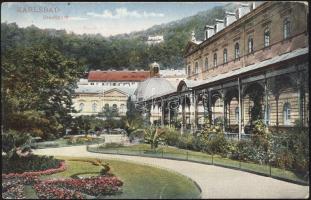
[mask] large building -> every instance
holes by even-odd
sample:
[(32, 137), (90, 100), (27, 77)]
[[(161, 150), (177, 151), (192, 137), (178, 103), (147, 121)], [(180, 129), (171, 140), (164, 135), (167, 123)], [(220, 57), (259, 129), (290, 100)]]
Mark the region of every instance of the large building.
[[(102, 71), (98, 70), (89, 72), (87, 78), (88, 79), (81, 79), (78, 83), (78, 87), (75, 91), (73, 102), (74, 107), (77, 113), (72, 113), (73, 116), (88, 115), (96, 115), (101, 112), (107, 107), (118, 109), (119, 116), (125, 116), (127, 109), (127, 101), (129, 97), (131, 97), (139, 84), (146, 84), (144, 81), (150, 77), (159, 77), (169, 83), (168, 88), (176, 87), (180, 80), (183, 80), (186, 76), (184, 70), (160, 70), (160, 66), (155, 62), (149, 65), (150, 71)], [(157, 85), (157, 87), (164, 87), (164, 85)], [(155, 90), (149, 92), (157, 92)]]
[(130, 96), (134, 94), (134, 92), (137, 87), (138, 83), (150, 77), (150, 71), (103, 71), (97, 70), (95, 71), (89, 71), (87, 79), (81, 79), (78, 83), (78, 87), (75, 91), (73, 101), (73, 105), (77, 113), (72, 113), (73, 116), (88, 115), (96, 115), (101, 112), (105, 110), (105, 107), (109, 107), (118, 110), (119, 116), (125, 116), (127, 109), (127, 101)]
[(146, 106), (151, 116), (155, 109), (160, 112), (160, 120), (162, 125), (169, 124), (180, 120), (182, 128), (188, 128), (194, 131), (200, 127), (205, 117), (215, 122), (217, 120), (223, 121), (223, 128), (225, 132), (238, 133), (239, 139), (243, 133), (250, 133), (253, 122), (257, 119), (263, 119), (271, 131), (287, 130), (296, 125), (308, 127), (309, 119), (308, 83), (309, 79), (308, 74), (309, 69), (308, 60), (308, 19), (309, 14), (308, 5), (302, 2), (264, 2), (257, 7), (253, 4), (241, 4), (235, 13), (226, 12), (225, 20), (215, 19), (215, 24), (206, 24), (204, 41), (197, 41), (194, 33), (186, 48), (184, 56), (186, 62), (187, 80), (182, 80), (174, 91), (168, 91), (164, 94), (156, 94), (147, 98), (143, 95), (137, 98), (139, 103)]

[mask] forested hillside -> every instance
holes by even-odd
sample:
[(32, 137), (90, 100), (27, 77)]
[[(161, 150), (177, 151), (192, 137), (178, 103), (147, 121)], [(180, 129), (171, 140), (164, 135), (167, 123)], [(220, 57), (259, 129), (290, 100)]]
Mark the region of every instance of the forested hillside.
[[(155, 61), (159, 62), (162, 68), (184, 68), (183, 52), (185, 47), (191, 36), (191, 31), (194, 30), (196, 34), (196, 39), (203, 40), (203, 29), (206, 24), (213, 24), (215, 18), (223, 19), (225, 11), (224, 7), (216, 7), (212, 9), (198, 14), (165, 24), (154, 26), (144, 31), (134, 32), (130, 34), (124, 34), (111, 37), (104, 37), (98, 34), (96, 35), (80, 35), (68, 33), (64, 30), (46, 29), (40, 29), (34, 26), (23, 28), (18, 27), (15, 23), (10, 24), (4, 23), (1, 24), (1, 49), (2, 55), (10, 49), (16, 49), (20, 47), (29, 47), (40, 44), (47, 45), (61, 52), (64, 56), (72, 59), (85, 66), (87, 70), (94, 69), (100, 69), (104, 70), (111, 69), (119, 70), (126, 69), (147, 69), (149, 63)], [(153, 46), (148, 46), (145, 42), (148, 36), (157, 35), (159, 34), (164, 36), (164, 42)], [(233, 9), (233, 7), (227, 5), (226, 8)]]

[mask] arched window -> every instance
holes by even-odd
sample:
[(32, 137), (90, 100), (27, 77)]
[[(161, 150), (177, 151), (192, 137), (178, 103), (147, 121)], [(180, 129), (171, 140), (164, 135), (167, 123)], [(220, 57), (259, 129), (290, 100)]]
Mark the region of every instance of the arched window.
[(196, 62), (195, 65), (195, 74), (198, 74), (199, 67), (198, 66), (198, 62)]
[(248, 39), (248, 53), (252, 53), (253, 51), (253, 39), (254, 38), (250, 37)]
[(283, 33), (284, 39), (287, 39), (290, 35), (290, 22), (287, 17), (283, 22)]
[(188, 75), (191, 75), (191, 67), (192, 66), (188, 65)]
[(223, 62), (224, 64), (228, 62), (227, 59), (227, 49), (224, 49), (223, 56)]
[(266, 125), (269, 125), (270, 123), (270, 113), (271, 113), (270, 109), (270, 105), (267, 105), (267, 111), (265, 113), (265, 119)]
[(284, 125), (289, 125), (291, 124), (290, 119), (291, 121), (291, 107), (290, 102), (289, 104), (288, 102), (284, 104), (283, 111)]
[(239, 107), (236, 107), (235, 110), (235, 115), (236, 123), (239, 123)]
[(214, 57), (213, 61), (215, 61), (213, 63), (215, 68), (217, 65), (217, 53), (214, 53)]
[(239, 43), (236, 43), (235, 46), (235, 59), (237, 59), (241, 56), (240, 55)]
[(208, 70), (208, 58), (205, 58), (205, 70)]
[(80, 111), (83, 111), (84, 107), (84, 104), (82, 103), (80, 103), (79, 107)]
[(270, 31), (267, 27), (264, 31), (264, 47), (268, 47), (270, 44)]
[(117, 109), (117, 105), (115, 104), (114, 103), (112, 107), (115, 112)]
[(92, 106), (92, 112), (96, 112), (97, 108), (97, 104), (95, 103), (93, 103)]

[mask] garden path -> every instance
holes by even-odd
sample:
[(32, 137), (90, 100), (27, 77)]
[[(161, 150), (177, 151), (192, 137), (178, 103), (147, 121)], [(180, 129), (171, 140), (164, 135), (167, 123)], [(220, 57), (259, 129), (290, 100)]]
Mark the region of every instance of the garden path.
[(34, 154), (61, 156), (86, 157), (105, 159), (114, 159), (123, 160), (150, 165), (175, 171), (184, 175), (192, 179), (199, 185), (202, 190), (201, 198), (205, 198), (309, 198), (309, 187), (295, 184), (283, 181), (246, 172), (216, 166), (190, 162), (165, 159), (134, 156), (119, 155), (92, 153), (87, 151), (85, 146), (72, 146), (74, 147), (51, 148), (34, 150)]

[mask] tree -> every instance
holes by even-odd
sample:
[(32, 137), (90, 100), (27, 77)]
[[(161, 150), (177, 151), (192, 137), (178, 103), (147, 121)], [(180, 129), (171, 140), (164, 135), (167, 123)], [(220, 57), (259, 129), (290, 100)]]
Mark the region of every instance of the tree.
[[(10, 129), (15, 129), (17, 123), (20, 130), (28, 130), (33, 131), (40, 128), (44, 138), (49, 138), (52, 134), (64, 133), (65, 128), (71, 125), (71, 116), (68, 114), (73, 111), (72, 104), (72, 95), (76, 86), (76, 83), (83, 72), (83, 68), (79, 64), (72, 60), (66, 58), (59, 52), (49, 46), (39, 45), (35, 45), (30, 47), (14, 49), (9, 50), (2, 55), (2, 86), (1, 91), (4, 108), (3, 122), (5, 130)], [(31, 126), (27, 123), (23, 124), (18, 122), (24, 121), (29, 119), (29, 114), (38, 120), (34, 122), (30, 120)], [(47, 121), (50, 123), (45, 123)]]

